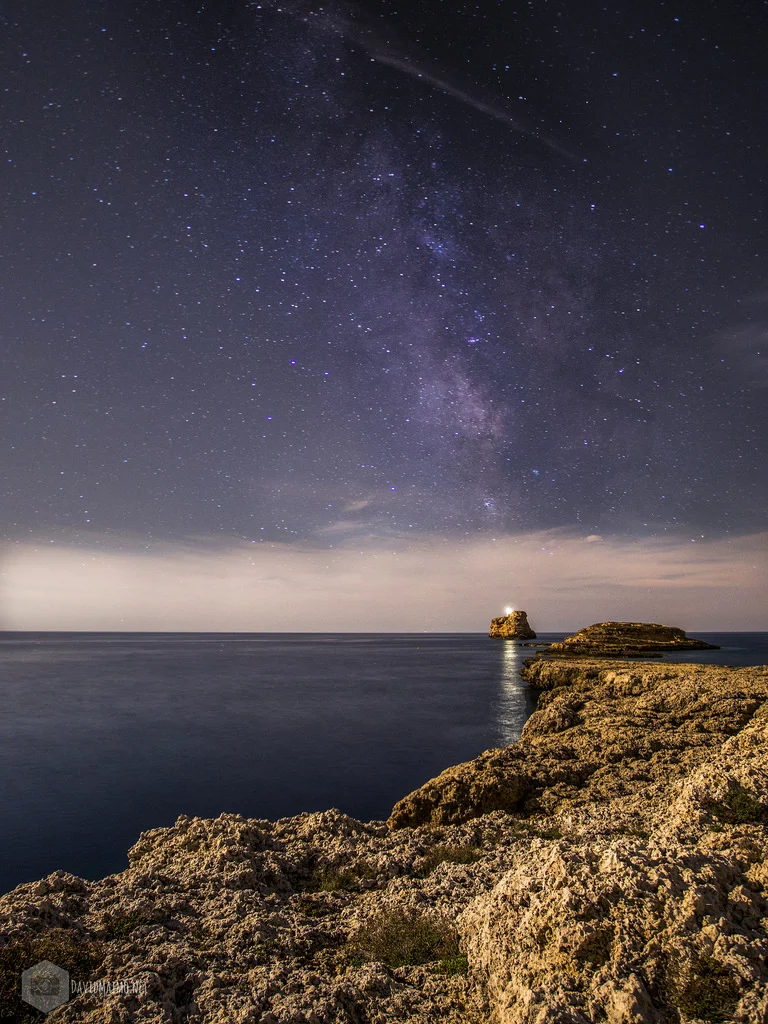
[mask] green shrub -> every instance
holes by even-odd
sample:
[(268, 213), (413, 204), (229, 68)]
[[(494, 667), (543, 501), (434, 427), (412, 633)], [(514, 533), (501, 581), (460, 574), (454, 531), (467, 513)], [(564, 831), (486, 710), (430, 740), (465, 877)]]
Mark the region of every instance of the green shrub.
[(392, 967), (412, 966), (439, 961), (449, 961), (459, 956), (459, 936), (452, 923), (434, 913), (422, 914), (414, 911), (390, 910), (381, 914), (364, 925), (349, 943), (350, 952), (363, 956), (365, 960), (382, 962)]
[(362, 862), (354, 868), (335, 868), (329, 867), (319, 868), (314, 871), (306, 885), (306, 890), (312, 892), (326, 892), (347, 891), (355, 889), (363, 879), (374, 879), (378, 877), (378, 868), (366, 862)]
[(681, 977), (673, 980), (671, 987), (672, 991), (670, 1001), (688, 1017), (713, 1022), (722, 1022), (730, 1020), (739, 997), (739, 985), (729, 969), (712, 958), (702, 956), (686, 969), (681, 972)]
[(540, 828), (532, 824), (528, 824), (528, 834), (533, 837), (537, 838), (558, 840), (563, 838), (563, 832), (557, 825), (546, 828)]
[(30, 1024), (46, 1019), (43, 1014), (22, 1001), (20, 997), (22, 972), (42, 960), (48, 960), (69, 973), (72, 979), (80, 981), (90, 980), (93, 973), (104, 959), (104, 949), (100, 943), (83, 938), (73, 931), (57, 928), (37, 934), (30, 934), (12, 938), (5, 947), (0, 948), (0, 1021), (11, 1021), (15, 1024)]
[(359, 967), (365, 964), (367, 960), (363, 954), (355, 951), (349, 947), (337, 952), (336, 961), (339, 973), (348, 967)]
[(310, 894), (302, 894), (299, 898), (297, 906), (299, 911), (306, 916), (318, 918), (326, 916), (334, 912), (334, 907), (323, 901), (314, 900)]
[(759, 821), (763, 818), (765, 811), (764, 807), (745, 790), (738, 788), (728, 792), (721, 802), (714, 804), (712, 809), (715, 816), (723, 822), (732, 824), (747, 823)]
[(432, 973), (446, 976), (465, 975), (468, 973), (468, 959), (466, 955), (459, 953), (454, 956), (446, 957), (440, 960), (435, 966), (430, 969)]
[(106, 924), (107, 931), (110, 939), (118, 939), (123, 938), (130, 934), (134, 929), (140, 926), (153, 923), (153, 919), (151, 915), (138, 910), (130, 911), (130, 912), (109, 917)]
[(354, 886), (356, 879), (351, 871), (343, 869), (339, 870), (327, 868), (317, 870), (311, 877), (307, 885), (307, 890), (311, 892), (331, 892), (349, 890)]
[(425, 878), (440, 864), (446, 862), (461, 864), (467, 864), (477, 862), (483, 855), (483, 851), (477, 846), (442, 845), (435, 848), (426, 856), (419, 870), (414, 873), (416, 878)]
[(609, 961), (614, 936), (612, 928), (608, 927), (596, 928), (581, 944), (574, 954), (575, 960), (594, 965), (596, 967), (602, 966)]
[(279, 953), (281, 946), (280, 942), (276, 939), (268, 939), (254, 947), (254, 952), (259, 959), (267, 959)]

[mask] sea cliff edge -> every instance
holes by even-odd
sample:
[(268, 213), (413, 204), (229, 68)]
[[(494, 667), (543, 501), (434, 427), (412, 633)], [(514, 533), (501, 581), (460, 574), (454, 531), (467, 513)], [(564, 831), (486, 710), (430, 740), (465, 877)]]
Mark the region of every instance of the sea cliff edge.
[(112, 990), (79, 993), (48, 1014), (50, 1024), (142, 1021), (209, 1024), (328, 1024), (443, 1021), (452, 1024), (574, 1024), (721, 1020), (764, 1023), (768, 1010), (768, 669), (579, 660), (530, 660), (521, 673), (539, 692), (538, 707), (517, 743), (452, 767), (396, 803), (388, 822), (360, 822), (336, 810), (273, 821), (224, 814), (215, 819), (179, 818), (174, 826), (145, 832), (129, 852), (127, 871), (91, 882), (60, 871), (0, 897), (0, 1016), (20, 1022), (40, 1017), (18, 998), (20, 971), (45, 958), (69, 972), (71, 980), (113, 982)]

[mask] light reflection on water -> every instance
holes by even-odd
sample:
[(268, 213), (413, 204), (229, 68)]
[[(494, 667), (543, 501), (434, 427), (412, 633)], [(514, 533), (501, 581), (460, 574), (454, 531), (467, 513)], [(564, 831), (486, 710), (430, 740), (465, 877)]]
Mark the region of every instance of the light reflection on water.
[(507, 746), (519, 740), (524, 723), (536, 708), (536, 694), (520, 677), (520, 670), (522, 663), (533, 655), (534, 651), (512, 640), (502, 640), (501, 645), (501, 671), (499, 677), (499, 697), (495, 716), (500, 746)]

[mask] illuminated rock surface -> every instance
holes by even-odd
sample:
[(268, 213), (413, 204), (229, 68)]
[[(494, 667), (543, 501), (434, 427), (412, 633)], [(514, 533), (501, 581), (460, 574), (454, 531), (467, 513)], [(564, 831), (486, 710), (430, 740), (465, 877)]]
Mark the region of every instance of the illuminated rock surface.
[(514, 611), (506, 615), (492, 619), (489, 636), (494, 638), (517, 639), (525, 640), (536, 638), (536, 634), (529, 625), (525, 611)]

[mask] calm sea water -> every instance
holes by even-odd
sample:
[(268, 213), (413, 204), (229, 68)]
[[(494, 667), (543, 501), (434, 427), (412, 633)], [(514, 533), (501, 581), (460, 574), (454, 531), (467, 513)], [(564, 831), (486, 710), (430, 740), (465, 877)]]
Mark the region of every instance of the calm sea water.
[[(478, 634), (110, 634), (0, 633), (0, 893), (61, 868), (90, 879), (127, 868), (126, 850), (143, 830), (172, 824), (179, 814), (213, 817), (224, 811), (271, 819), (335, 807), (361, 819), (384, 819), (399, 798), (448, 766), (516, 740), (536, 701), (519, 677), (520, 664), (534, 651)], [(700, 634), (724, 650), (687, 654), (682, 660), (739, 664), (768, 664), (768, 634)], [(560, 639), (563, 634), (540, 634), (540, 640)]]

